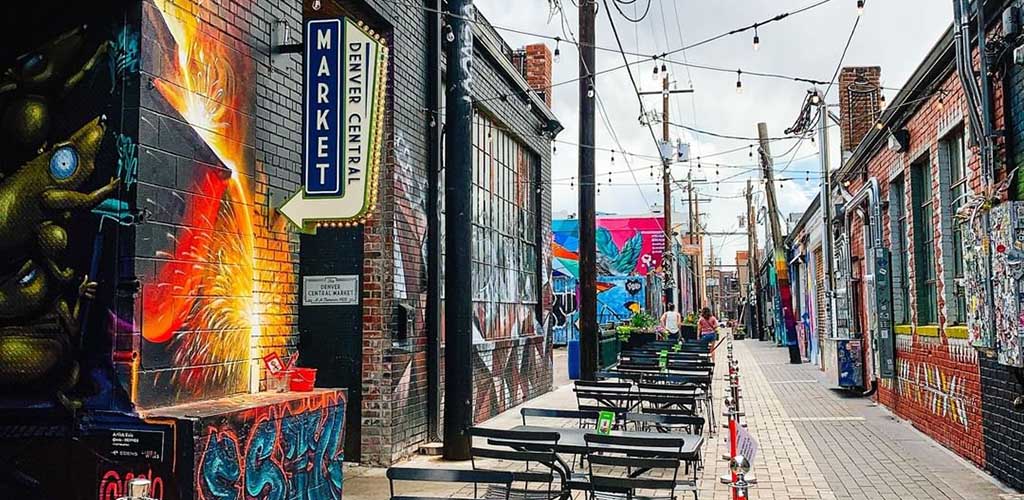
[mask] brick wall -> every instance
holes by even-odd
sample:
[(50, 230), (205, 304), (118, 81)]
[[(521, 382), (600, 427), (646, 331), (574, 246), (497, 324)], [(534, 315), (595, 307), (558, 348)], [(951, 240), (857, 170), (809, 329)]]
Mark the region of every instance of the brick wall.
[(987, 470), (1009, 486), (1020, 491), (1024, 491), (1024, 450), (1020, 445), (1024, 440), (1024, 418), (1021, 411), (1013, 407), (1013, 401), (1024, 392), (1024, 384), (1020, 383), (1012, 368), (997, 363), (995, 359), (982, 356), (980, 360), (983, 412), (985, 425), (984, 440), (984, 450)]
[[(983, 468), (985, 461), (985, 451), (982, 439), (982, 391), (977, 355), (962, 337), (962, 332), (949, 321), (947, 298), (952, 296), (950, 278), (952, 229), (949, 214), (944, 214), (941, 206), (949, 203), (948, 177), (943, 183), (943, 172), (939, 164), (939, 141), (950, 132), (964, 126), (965, 100), (956, 75), (951, 70), (942, 75), (934, 85), (946, 92), (915, 98), (921, 100), (906, 123), (900, 126), (910, 132), (910, 142), (904, 153), (891, 150), (884, 143), (865, 163), (867, 177), (878, 178), (882, 200), (892, 200), (889, 191), (893, 180), (903, 174), (907, 240), (908, 276), (900, 276), (908, 280), (911, 321), (897, 329), (896, 350), (897, 378), (881, 382), (877, 395), (880, 402), (940, 443)], [(931, 222), (935, 236), (932, 250), (936, 264), (938, 323), (923, 329), (918, 319), (916, 260), (921, 253), (915, 249), (914, 235), (917, 230), (913, 215), (911, 166), (923, 162), (931, 171), (933, 210)], [(858, 264), (863, 262), (864, 227), (857, 216), (852, 226), (852, 255)], [(892, 210), (883, 210), (883, 243), (894, 249)], [(857, 313), (865, 325), (870, 313), (863, 301), (867, 291), (862, 282), (860, 286), (861, 301)], [(848, 191), (854, 192), (864, 185), (860, 175), (852, 175)], [(967, 172), (977, 172), (979, 167), (977, 154), (968, 156)], [(975, 192), (980, 185), (976, 175), (970, 183)], [(869, 363), (874, 354), (870, 346), (866, 346)]]
[(550, 49), (545, 43), (529, 44), (514, 53), (512, 62), (524, 77), (529, 85), (541, 95), (550, 109), (551, 103), (552, 65), (553, 57)]
[(146, 407), (206, 399), (247, 391), (259, 384), (258, 358), (269, 349), (288, 354), (296, 345), (297, 238), (271, 206), (271, 193), (292, 193), (298, 187), (301, 69), (298, 56), (278, 56), (276, 67), (271, 66), (269, 41), (271, 20), (282, 19), (301, 32), (299, 7), (256, 2), (220, 6), (188, 0), (155, 0), (142, 3), (141, 79), (139, 121), (139, 205), (154, 215), (137, 233), (135, 265), (143, 288), (135, 312), (142, 338), (137, 404)]
[[(425, 311), (427, 291), (426, 246), (427, 220), (427, 132), (430, 120), (427, 111), (427, 53), (425, 44), (428, 12), (385, 0), (339, 1), (342, 10), (364, 19), (381, 32), (389, 34), (390, 64), (384, 154), (378, 209), (364, 227), (364, 242), (362, 462), (385, 465), (416, 452), (427, 439), (427, 388)], [(508, 392), (512, 398), (488, 400), (487, 412), (496, 407), (505, 408), (550, 390), (550, 341), (543, 336), (538, 314), (533, 314), (522, 338), (478, 345), (474, 350), (474, 387), (513, 379), (518, 390)], [(542, 185), (550, 182), (550, 143), (537, 134), (544, 124), (536, 111), (526, 111), (522, 105), (521, 90), (511, 80), (504, 68), (477, 46), (472, 84), (480, 108), (516, 134), (516, 138), (540, 157)], [(412, 306), (416, 316), (414, 334), (396, 345), (396, 309), (400, 303)], [(538, 240), (538, 249), (547, 255), (550, 236), (550, 193), (542, 192), (539, 223), (547, 236)], [(542, 269), (546, 285), (551, 266), (549, 256)], [(494, 31), (484, 34), (497, 44), (497, 35)], [(548, 362), (535, 362), (538, 355), (547, 357)], [(443, 123), (443, 116), (435, 119), (436, 127)], [(490, 375), (484, 374), (496, 366), (500, 369)], [(506, 101), (495, 97), (501, 95), (512, 95)], [(310, 10), (311, 0), (305, 0), (306, 11)], [(525, 308), (536, 312), (536, 305)]]

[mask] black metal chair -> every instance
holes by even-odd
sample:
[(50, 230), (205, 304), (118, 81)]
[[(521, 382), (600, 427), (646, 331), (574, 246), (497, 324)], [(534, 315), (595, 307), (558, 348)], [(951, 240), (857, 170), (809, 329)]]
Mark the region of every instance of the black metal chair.
[[(706, 421), (704, 417), (683, 415), (671, 415), (644, 413), (630, 413), (625, 416), (626, 424), (632, 424), (636, 430), (661, 433), (682, 433), (696, 435), (702, 435)], [(687, 473), (693, 464), (693, 479), (697, 480), (697, 470), (703, 467), (702, 456), (699, 449), (693, 457), (684, 460)]]
[(588, 480), (591, 500), (630, 500), (675, 499), (678, 491), (692, 492), (697, 499), (696, 480), (681, 480), (678, 475), (684, 439), (661, 437), (634, 437), (588, 434), (583, 437), (587, 443)]
[(698, 411), (698, 398), (704, 399), (704, 392), (695, 392), (694, 388), (685, 388), (679, 385), (642, 383), (637, 385), (639, 408), (642, 413), (652, 413), (670, 415), (696, 416)]
[[(475, 442), (471, 449), (471, 459), (474, 470), (506, 470), (513, 474), (513, 484), (508, 487), (497, 485), (490, 486), (483, 497), (489, 499), (497, 499), (510, 497), (519, 500), (544, 500), (565, 499), (569, 497), (568, 478), (571, 472), (570, 467), (559, 458), (556, 452), (559, 434), (555, 432), (520, 431), (474, 427), (469, 430), (473, 437), (500, 441), (501, 445), (511, 449), (480, 447)], [(498, 464), (502, 465), (499, 469), (492, 468)]]
[(474, 484), (474, 493), (480, 483), (495, 486), (505, 486), (506, 495), (500, 498), (508, 500), (513, 480), (513, 473), (505, 471), (491, 471), (436, 469), (410, 468), (389, 468), (386, 473), (389, 482), (390, 500), (470, 500), (464, 497), (438, 496), (429, 496), (420, 494), (406, 495), (396, 495), (395, 483), (400, 481)]
[(578, 409), (582, 411), (610, 411), (616, 414), (616, 427), (619, 423), (620, 417), (636, 408), (638, 403), (638, 396), (632, 383), (602, 381), (598, 382), (586, 381), (575, 381), (574, 390), (576, 395)]
[(596, 411), (554, 409), (534, 408), (522, 408), (520, 411), (523, 425), (529, 425), (526, 417), (550, 419), (573, 419), (577, 421), (577, 428), (595, 428), (599, 413)]

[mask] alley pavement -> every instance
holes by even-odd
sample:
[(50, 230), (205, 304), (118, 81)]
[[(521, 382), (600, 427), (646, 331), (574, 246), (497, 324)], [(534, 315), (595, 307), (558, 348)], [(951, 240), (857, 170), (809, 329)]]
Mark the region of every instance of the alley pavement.
[[(749, 430), (760, 444), (753, 471), (758, 483), (748, 494), (751, 500), (930, 499), (969, 500), (1024, 500), (969, 463), (945, 449), (868, 398), (857, 397), (829, 388), (815, 365), (789, 365), (788, 352), (767, 342), (745, 340), (733, 342), (735, 356), (739, 361), (742, 392), (741, 404)], [(729, 488), (717, 479), (729, 471), (722, 455), (729, 451), (723, 430), (707, 438), (703, 449), (705, 469), (699, 482), (701, 500), (731, 499)], [(388, 486), (384, 469), (346, 465), (343, 494), (347, 500), (377, 500), (387, 498)], [(555, 352), (555, 390), (522, 405), (530, 407), (575, 409), (576, 401), (566, 374), (565, 350)], [(419, 456), (397, 465), (412, 467), (470, 468), (469, 462), (446, 463), (437, 457)], [(482, 424), (486, 427), (510, 428), (521, 423), (518, 406)], [(715, 406), (720, 415), (725, 369), (723, 343), (714, 383)], [(446, 485), (425, 485), (419, 493), (440, 496), (471, 494)]]

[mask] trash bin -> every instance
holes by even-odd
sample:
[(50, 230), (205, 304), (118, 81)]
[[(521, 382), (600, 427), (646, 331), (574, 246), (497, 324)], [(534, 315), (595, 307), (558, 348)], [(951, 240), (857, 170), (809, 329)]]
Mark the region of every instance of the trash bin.
[(567, 341), (568, 353), (568, 375), (571, 380), (578, 380), (580, 377), (580, 348), (578, 339), (571, 339)]

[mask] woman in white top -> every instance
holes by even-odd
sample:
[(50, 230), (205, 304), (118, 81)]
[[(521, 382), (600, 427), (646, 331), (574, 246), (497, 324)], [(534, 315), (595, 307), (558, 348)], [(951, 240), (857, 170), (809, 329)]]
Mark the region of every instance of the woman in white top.
[(660, 326), (667, 332), (669, 337), (678, 336), (680, 329), (682, 319), (678, 312), (674, 311), (674, 304), (669, 303), (666, 310), (660, 318)]

